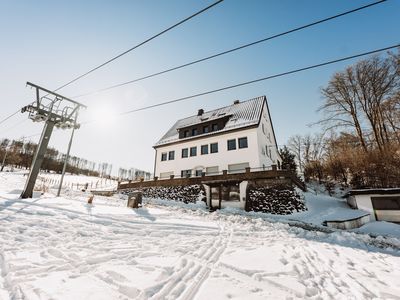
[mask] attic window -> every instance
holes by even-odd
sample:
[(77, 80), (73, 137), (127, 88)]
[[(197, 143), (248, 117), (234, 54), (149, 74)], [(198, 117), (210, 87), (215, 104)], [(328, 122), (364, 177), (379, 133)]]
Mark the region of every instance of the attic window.
[(226, 114), (225, 112), (220, 112), (222, 113), (218, 113), (218, 116), (222, 116)]
[(205, 121), (209, 119), (208, 117), (203, 117), (205, 118), (201, 118), (201, 121)]
[(188, 137), (189, 135), (189, 130), (184, 130), (183, 135), (183, 137)]

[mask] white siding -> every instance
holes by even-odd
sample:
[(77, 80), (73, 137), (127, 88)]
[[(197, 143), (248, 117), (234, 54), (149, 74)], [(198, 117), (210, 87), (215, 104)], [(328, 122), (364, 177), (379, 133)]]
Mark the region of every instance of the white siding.
[[(257, 128), (252, 128), (228, 133), (221, 135), (210, 136), (198, 139), (176, 144), (164, 146), (157, 148), (155, 175), (156, 176), (160, 177), (160, 173), (172, 172), (176, 176), (180, 176), (181, 170), (196, 169), (202, 169), (205, 171), (207, 167), (213, 167), (218, 166), (220, 172), (223, 170), (228, 170), (228, 165), (233, 164), (248, 163), (251, 168), (257, 168), (261, 166), (258, 151), (258, 143)], [(227, 149), (227, 139), (237, 139), (242, 137), (247, 137), (248, 144), (248, 148), (239, 149), (237, 142), (237, 149), (229, 151)], [(201, 155), (201, 145), (210, 144), (212, 143), (218, 143), (218, 153), (210, 153), (205, 155)], [(197, 156), (190, 157), (190, 150), (188, 158), (182, 158), (181, 155), (182, 148), (188, 148), (196, 146), (197, 147)], [(175, 151), (175, 159), (173, 160), (161, 161), (161, 153), (168, 152), (171, 151)]]
[(274, 164), (278, 165), (278, 160), (280, 161), (281, 159), (278, 152), (276, 146), (277, 142), (275, 141), (271, 121), (269, 118), (268, 110), (265, 102), (264, 104), (260, 124), (257, 131), (258, 141), (258, 151), (260, 158), (260, 167), (264, 166), (268, 167)]
[(364, 210), (371, 213), (371, 220), (376, 221), (374, 211), (373, 209), (371, 200), (370, 195), (356, 195), (353, 197), (355, 197), (358, 209)]

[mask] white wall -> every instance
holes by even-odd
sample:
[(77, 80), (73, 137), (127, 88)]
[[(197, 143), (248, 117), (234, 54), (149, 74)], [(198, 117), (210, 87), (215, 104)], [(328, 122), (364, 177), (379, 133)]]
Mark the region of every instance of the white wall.
[(370, 195), (354, 195), (354, 196), (356, 200), (358, 210), (359, 209), (364, 210), (370, 213), (371, 215), (371, 220), (374, 221), (376, 220), (373, 207), (372, 206)]
[[(271, 123), (271, 121), (269, 118), (268, 111), (265, 101), (264, 103), (263, 110), (261, 119), (260, 124), (257, 131), (258, 141), (258, 152), (260, 159), (260, 167), (264, 166), (270, 166), (274, 164), (278, 165), (278, 160), (281, 161), (281, 159), (277, 151), (276, 146), (276, 141), (275, 141)], [(269, 154), (269, 150), (271, 150), (271, 157)]]
[[(228, 164), (243, 163), (249, 162), (250, 168), (256, 168), (260, 167), (260, 159), (258, 152), (257, 127), (240, 131), (230, 132), (220, 135), (211, 136), (188, 141), (181, 143), (159, 147), (157, 148), (155, 176), (160, 177), (160, 173), (169, 172), (173, 171), (175, 176), (181, 176), (181, 170), (196, 169), (203, 169), (205, 173), (205, 167), (219, 166), (219, 173), (223, 170), (228, 170)], [(237, 140), (236, 143), (237, 149), (228, 151), (227, 148), (227, 140), (232, 139), (237, 139), (243, 137), (247, 137), (248, 143), (248, 148), (239, 149)], [(208, 155), (201, 155), (201, 145), (215, 143), (218, 142), (218, 153), (210, 153), (210, 146)], [(181, 158), (181, 152), (183, 148), (188, 148), (193, 147), (197, 145), (197, 156), (193, 157), (190, 157), (190, 150), (188, 158)], [(175, 151), (175, 159), (173, 160), (161, 161), (161, 156), (163, 152)]]
[[(377, 214), (380, 221), (399, 222), (400, 222), (400, 211), (398, 210), (378, 210), (374, 211), (372, 204), (371, 197), (382, 197), (383, 195), (381, 194), (371, 194), (367, 195), (356, 195), (354, 196), (356, 200), (358, 209), (361, 209), (367, 211), (371, 213), (371, 220), (376, 222), (376, 218), (375, 213)], [(394, 194), (392, 195), (384, 195), (386, 196), (400, 196), (400, 194)]]

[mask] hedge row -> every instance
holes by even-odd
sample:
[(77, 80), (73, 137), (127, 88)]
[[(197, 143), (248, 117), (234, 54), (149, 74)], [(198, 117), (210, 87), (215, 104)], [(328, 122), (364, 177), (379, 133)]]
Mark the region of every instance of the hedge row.
[(276, 186), (272, 187), (250, 187), (248, 192), (249, 197), (248, 202), (246, 206), (247, 210), (258, 212), (262, 212), (267, 213), (284, 215), (291, 214), (295, 212), (307, 210), (307, 208), (303, 200), (293, 187), (289, 186)]
[[(204, 197), (205, 193), (201, 186), (202, 185), (192, 185), (188, 186), (184, 186), (162, 187), (164, 186), (142, 188), (143, 197), (150, 198), (157, 198), (161, 199), (170, 200), (181, 201), (185, 203), (194, 203), (198, 200)], [(124, 193), (129, 193), (129, 190), (125, 190)]]

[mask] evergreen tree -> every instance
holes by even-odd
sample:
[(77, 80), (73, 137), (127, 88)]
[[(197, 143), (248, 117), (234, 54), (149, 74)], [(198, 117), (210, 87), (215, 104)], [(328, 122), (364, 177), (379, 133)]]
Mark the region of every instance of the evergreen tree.
[(285, 145), (284, 147), (279, 150), (280, 151), (280, 155), (282, 159), (282, 169), (286, 169), (296, 172), (297, 166), (297, 165), (295, 161), (295, 154), (291, 153), (289, 150)]

